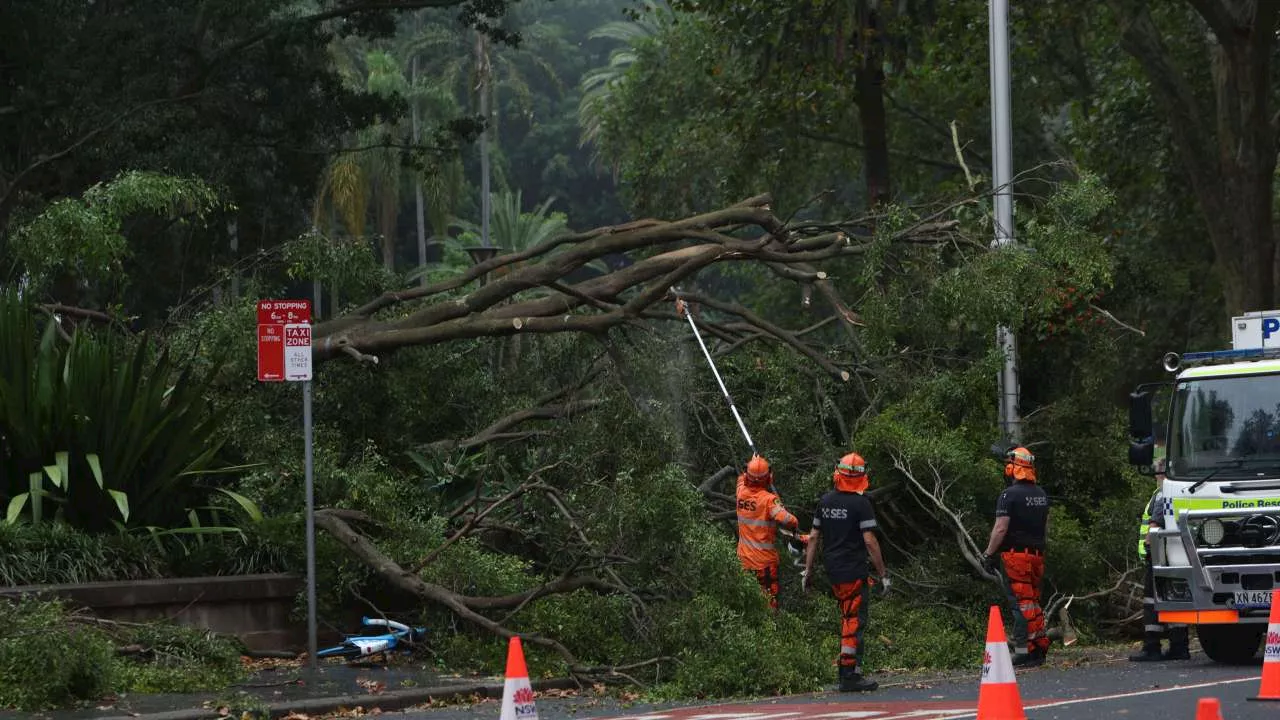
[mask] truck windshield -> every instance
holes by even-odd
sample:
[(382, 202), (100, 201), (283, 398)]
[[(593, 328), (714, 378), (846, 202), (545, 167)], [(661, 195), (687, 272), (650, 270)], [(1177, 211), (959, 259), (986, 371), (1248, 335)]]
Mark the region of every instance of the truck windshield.
[(1275, 373), (1189, 380), (1179, 383), (1174, 390), (1168, 458), (1168, 475), (1172, 478), (1190, 479), (1218, 470), (1218, 477), (1245, 473), (1252, 476), (1261, 471), (1280, 470), (1280, 375)]

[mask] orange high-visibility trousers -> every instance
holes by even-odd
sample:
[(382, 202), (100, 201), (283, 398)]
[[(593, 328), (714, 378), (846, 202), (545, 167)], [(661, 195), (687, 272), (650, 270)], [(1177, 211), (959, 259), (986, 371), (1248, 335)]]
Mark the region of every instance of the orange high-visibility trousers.
[(1050, 642), (1047, 636), (1044, 613), (1039, 603), (1039, 599), (1044, 569), (1043, 551), (1019, 548), (1000, 553), (1006, 580), (1006, 585), (1013, 614), (1012, 638), (1018, 646), (1025, 645), (1027, 652), (1048, 651)]
[(778, 598), (780, 590), (778, 571), (779, 573), (779, 564), (775, 564), (754, 570), (758, 581), (769, 602), (770, 607), (776, 612), (779, 608), (779, 603)]
[(869, 605), (869, 585), (864, 578), (850, 582), (833, 584), (833, 592), (838, 602), (841, 615), (841, 640), (838, 661), (839, 666), (856, 668), (860, 667), (862, 658), (862, 634), (867, 624)]

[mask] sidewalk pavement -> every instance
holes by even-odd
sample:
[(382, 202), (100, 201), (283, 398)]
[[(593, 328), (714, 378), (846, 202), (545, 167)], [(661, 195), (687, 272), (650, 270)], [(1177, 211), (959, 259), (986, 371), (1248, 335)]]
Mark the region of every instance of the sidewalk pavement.
[[(307, 668), (282, 668), (259, 671), (246, 681), (220, 692), (181, 694), (139, 694), (102, 702), (96, 707), (38, 713), (0, 712), (0, 720), (31, 720), (36, 717), (57, 720), (203, 720), (230, 716), (239, 720), (242, 711), (252, 709), (276, 719), (292, 714), (319, 715), (360, 706), (368, 710), (376, 707), (383, 711), (399, 710), (435, 700), (474, 697), (501, 699), (504, 685), (503, 677), (463, 677), (446, 675), (426, 669), (401, 666), (353, 667), (334, 665), (322, 667), (314, 674)], [(534, 690), (564, 689), (577, 687), (573, 680), (533, 680)]]

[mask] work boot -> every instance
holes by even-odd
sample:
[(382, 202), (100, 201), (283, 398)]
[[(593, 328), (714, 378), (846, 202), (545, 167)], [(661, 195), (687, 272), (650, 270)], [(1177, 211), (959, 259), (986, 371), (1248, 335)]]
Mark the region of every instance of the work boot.
[(858, 672), (856, 666), (841, 666), (839, 670), (839, 690), (842, 692), (867, 692), (876, 690), (878, 687), (878, 683), (864, 678)]
[(1136, 662), (1147, 662), (1160, 661), (1166, 659), (1161, 655), (1160, 638), (1158, 634), (1150, 634), (1144, 638), (1143, 648), (1139, 653), (1129, 656), (1129, 661)]
[(1188, 660), (1192, 659), (1192, 652), (1183, 644), (1174, 644), (1170, 643), (1169, 650), (1165, 650), (1165, 655), (1161, 655), (1161, 659), (1168, 660)]
[(1165, 660), (1190, 660), (1189, 645), (1189, 633), (1185, 627), (1171, 628), (1170, 635), (1169, 649), (1161, 656)]

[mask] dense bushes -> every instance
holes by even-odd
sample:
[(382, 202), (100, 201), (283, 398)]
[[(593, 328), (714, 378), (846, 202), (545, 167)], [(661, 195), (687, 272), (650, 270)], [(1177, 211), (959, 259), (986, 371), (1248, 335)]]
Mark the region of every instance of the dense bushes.
[(184, 546), (171, 541), (158, 542), (137, 535), (113, 534), (91, 535), (62, 524), (20, 525), (0, 524), (0, 586), (59, 584), (217, 575), (247, 574), (291, 571), (300, 566), (290, 557), (288, 546), (280, 542), (280, 536), (298, 534), (298, 527), (286, 519), (265, 521), (246, 527), (243, 535), (196, 536)]
[[(115, 626), (83, 618), (73, 618), (62, 603), (26, 599), (16, 602), (0, 602), (0, 707), (31, 711), (95, 701), (112, 692), (172, 692), (222, 688), (243, 676), (238, 643), (196, 630), (160, 625)], [(129, 647), (137, 651), (129, 655), (117, 655), (116, 647)]]

